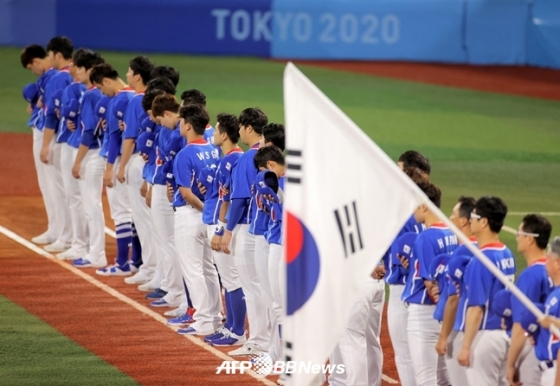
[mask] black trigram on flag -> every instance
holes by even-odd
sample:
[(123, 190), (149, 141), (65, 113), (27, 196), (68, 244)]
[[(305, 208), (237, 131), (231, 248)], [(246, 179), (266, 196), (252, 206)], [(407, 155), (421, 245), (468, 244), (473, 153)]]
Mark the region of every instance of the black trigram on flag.
[(302, 155), (302, 151), (298, 150), (287, 150), (287, 158), (286, 156), (287, 164), (287, 183), (302, 184), (302, 162), (303, 164)]
[[(288, 363), (292, 361), (292, 347), (293, 347), (292, 343), (288, 341), (284, 341), (284, 360), (287, 364)], [(285, 374), (287, 377), (291, 377), (292, 373), (291, 372), (287, 372)]]
[(342, 210), (336, 209), (334, 213), (341, 238), (345, 254), (346, 257), (364, 248), (360, 228), (356, 203), (354, 200), (350, 205), (345, 205)]

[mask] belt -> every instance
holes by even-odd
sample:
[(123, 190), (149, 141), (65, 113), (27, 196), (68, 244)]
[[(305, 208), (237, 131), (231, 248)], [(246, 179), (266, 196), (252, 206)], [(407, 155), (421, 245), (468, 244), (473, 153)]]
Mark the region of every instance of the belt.
[(545, 371), (554, 367), (555, 363), (555, 361), (551, 360), (549, 361), (542, 361), (539, 363), (539, 367), (541, 371)]
[(179, 208), (183, 208), (187, 206), (188, 205), (183, 205), (179, 206), (172, 206), (173, 211), (176, 212), (177, 212), (178, 207)]

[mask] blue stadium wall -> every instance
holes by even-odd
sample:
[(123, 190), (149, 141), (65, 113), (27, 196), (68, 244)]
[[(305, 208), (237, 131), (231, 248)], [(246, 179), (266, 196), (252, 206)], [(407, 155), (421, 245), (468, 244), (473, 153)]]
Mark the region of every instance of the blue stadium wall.
[(342, 60), (396, 60), (476, 64), (529, 65), (560, 68), (560, 0), (0, 0), (0, 45), (22, 46), (34, 42), (45, 44), (51, 36), (63, 34), (72, 38), (76, 45), (100, 49), (216, 55), (243, 55), (278, 58)]

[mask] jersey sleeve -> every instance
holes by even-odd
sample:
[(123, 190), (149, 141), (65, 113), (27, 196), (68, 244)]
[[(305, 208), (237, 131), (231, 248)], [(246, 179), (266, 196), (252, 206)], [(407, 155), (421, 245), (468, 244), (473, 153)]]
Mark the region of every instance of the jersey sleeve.
[[(516, 285), (533, 303), (537, 303), (541, 301), (541, 295), (542, 287), (538, 281), (538, 278), (531, 274), (531, 270), (525, 270), (519, 277)], [(513, 296), (511, 297), (512, 315), (512, 319), (514, 323), (521, 323), (521, 314), (526, 308), (517, 297)]]
[[(235, 168), (233, 168), (232, 175), (231, 199), (248, 199), (252, 196), (250, 187), (253, 181), (249, 181), (247, 170), (247, 162), (241, 158), (240, 158)], [(247, 158), (247, 155), (242, 156)]]
[(193, 181), (193, 165), (191, 160), (187, 151), (181, 151), (177, 156), (174, 162), (173, 171), (175, 181), (178, 186), (191, 189)]
[(145, 117), (142, 113), (144, 112), (138, 109), (139, 105), (141, 110), (142, 109), (141, 105), (137, 102), (142, 99), (136, 96), (128, 105), (123, 121), (125, 127), (123, 135), (123, 139), (135, 139), (138, 137), (140, 130), (140, 124)]
[(468, 280), (465, 284), (468, 288), (468, 306), (480, 306), (484, 307), (486, 306), (490, 296), (493, 278), (491, 273), (482, 263), (475, 259), (471, 263), (468, 269), (472, 270)]
[(416, 240), (413, 247), (413, 251), (414, 255), (418, 262), (419, 268), (418, 275), (426, 280), (431, 280), (432, 278), (429, 271), (430, 265), (435, 255), (434, 249), (430, 241), (427, 237), (423, 237), (419, 236)]
[(457, 289), (455, 285), (451, 279), (447, 274), (446, 276), (447, 284), (446, 289), (447, 287), (447, 295), (448, 297), (451, 296), (459, 295)]

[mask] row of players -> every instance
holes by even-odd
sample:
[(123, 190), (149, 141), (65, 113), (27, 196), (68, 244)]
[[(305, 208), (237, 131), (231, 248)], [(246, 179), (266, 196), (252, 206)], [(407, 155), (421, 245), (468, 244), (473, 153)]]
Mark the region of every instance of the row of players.
[[(391, 288), (388, 310), (388, 326), (395, 353), (395, 359), (401, 383), (406, 386), (451, 385), (553, 385), (556, 378), (556, 363), (560, 340), (548, 331), (551, 324), (557, 324), (560, 311), (560, 236), (554, 239), (546, 252), (552, 229), (550, 222), (539, 214), (527, 214), (517, 229), (517, 249), (526, 258), (527, 268), (518, 275), (516, 286), (549, 316), (537, 323), (536, 319), (514, 295), (463, 245), (458, 244), (456, 236), (423, 204), (405, 226), (384, 259), (385, 279)], [(451, 214), (451, 220), (478, 248), (507, 277), (513, 281), (516, 273), (515, 259), (512, 253), (500, 240), (499, 236), (507, 214), (507, 205), (498, 197), (484, 196), (477, 200), (471, 197), (460, 197)], [(441, 191), (429, 181), (431, 167), (428, 159), (418, 152), (410, 151), (401, 156), (399, 164), (437, 207), (441, 204)]]

